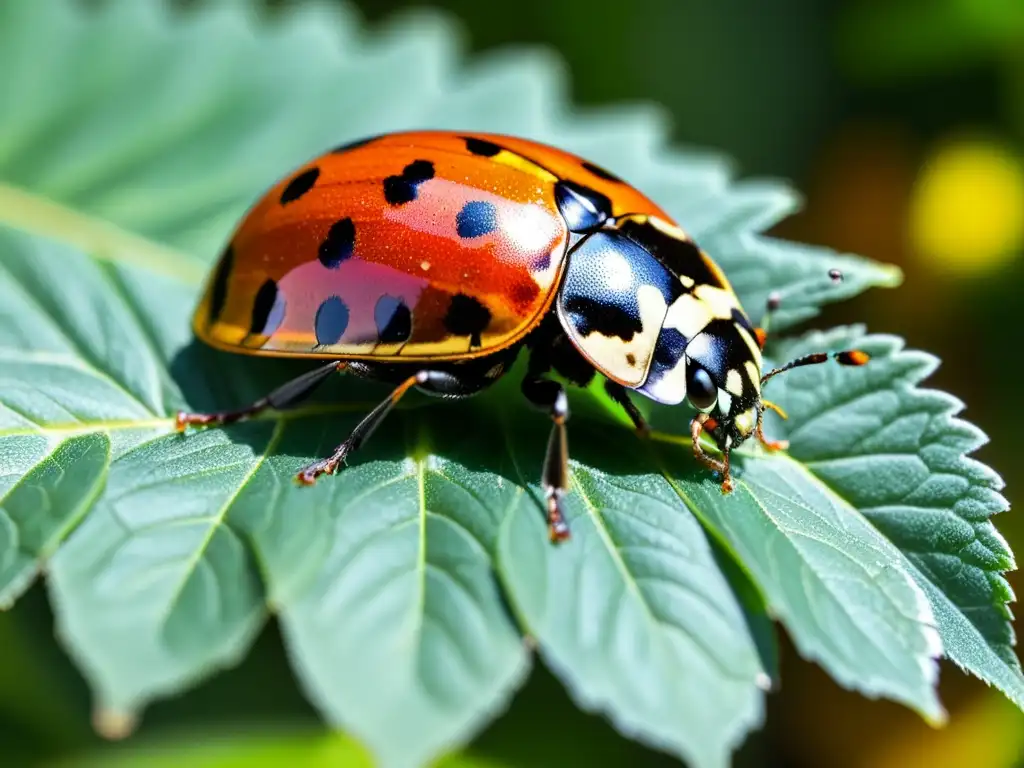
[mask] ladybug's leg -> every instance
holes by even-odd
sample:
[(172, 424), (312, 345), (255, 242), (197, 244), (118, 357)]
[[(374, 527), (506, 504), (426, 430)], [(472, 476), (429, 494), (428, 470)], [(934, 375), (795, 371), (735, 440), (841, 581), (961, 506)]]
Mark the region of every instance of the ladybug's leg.
[(243, 408), (235, 410), (209, 413), (193, 413), (182, 411), (177, 413), (175, 423), (178, 431), (183, 431), (188, 426), (216, 426), (234, 423), (251, 417), (265, 410), (272, 408), (280, 410), (294, 406), (306, 398), (324, 381), (333, 373), (342, 370), (346, 367), (346, 362), (334, 361), (304, 374), (283, 384), (268, 395)]
[(730, 471), (730, 453), (728, 449), (723, 451), (723, 460), (719, 461), (705, 452), (699, 441), (706, 425), (709, 429), (715, 428), (707, 423), (714, 421), (705, 414), (701, 414), (690, 422), (693, 453), (695, 458), (706, 467), (721, 474), (723, 478), (721, 489), (723, 493), (733, 492), (734, 486)]
[(465, 388), (461, 379), (454, 375), (446, 372), (423, 370), (402, 381), (389, 396), (369, 413), (354, 429), (348, 438), (334, 450), (331, 455), (304, 468), (297, 474), (297, 480), (303, 484), (313, 484), (321, 474), (334, 474), (350, 454), (362, 446), (407, 391), (415, 386), (438, 394), (458, 393)]
[(617, 403), (622, 406), (633, 423), (638, 434), (642, 437), (647, 437), (650, 433), (650, 427), (642, 414), (629, 397), (628, 393), (625, 387), (607, 378), (604, 384), (605, 392)]
[(555, 543), (569, 538), (569, 530), (563, 515), (562, 500), (568, 488), (569, 480), (567, 432), (565, 424), (569, 417), (568, 401), (564, 389), (558, 382), (537, 376), (528, 376), (522, 383), (522, 392), (531, 404), (550, 413), (553, 423), (543, 467), (541, 484), (545, 494), (550, 539)]
[(785, 440), (774, 440), (768, 439), (764, 433), (763, 426), (763, 418), (766, 409), (774, 410), (784, 418), (788, 418), (784, 411), (776, 405), (765, 400), (758, 412), (755, 430), (755, 437), (767, 450), (772, 451), (784, 450), (789, 447), (789, 442)]

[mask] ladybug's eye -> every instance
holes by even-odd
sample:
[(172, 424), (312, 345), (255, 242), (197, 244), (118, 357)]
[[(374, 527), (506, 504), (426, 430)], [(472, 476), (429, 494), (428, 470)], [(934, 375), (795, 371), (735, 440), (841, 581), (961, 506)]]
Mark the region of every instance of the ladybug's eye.
[(714, 406), (717, 400), (717, 388), (706, 370), (692, 361), (688, 361), (686, 376), (687, 386), (687, 397), (692, 405), (700, 411), (708, 411)]

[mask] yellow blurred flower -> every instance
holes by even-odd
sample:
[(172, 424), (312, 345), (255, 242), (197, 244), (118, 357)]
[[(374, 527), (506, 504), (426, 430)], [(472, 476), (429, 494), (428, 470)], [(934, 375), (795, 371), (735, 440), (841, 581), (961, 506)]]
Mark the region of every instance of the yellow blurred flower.
[(916, 181), (912, 195), (909, 219), (909, 233), (914, 251), (937, 271), (958, 274), (987, 272), (998, 268), (1024, 249), (1024, 169), (1019, 158), (1010, 150), (992, 141), (977, 139), (959, 139), (942, 144), (925, 163)]

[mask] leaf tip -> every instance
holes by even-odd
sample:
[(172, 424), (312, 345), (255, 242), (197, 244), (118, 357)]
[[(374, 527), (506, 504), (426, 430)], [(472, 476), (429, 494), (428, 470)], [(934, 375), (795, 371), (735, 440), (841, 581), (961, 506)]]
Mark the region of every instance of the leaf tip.
[(927, 709), (921, 711), (921, 714), (926, 723), (933, 728), (942, 728), (948, 723), (948, 713), (936, 696)]
[(899, 287), (904, 281), (904, 274), (901, 268), (892, 264), (878, 264), (877, 267), (879, 271), (880, 279), (879, 277), (878, 287), (891, 288)]
[(94, 710), (92, 718), (93, 727), (96, 733), (105, 739), (113, 741), (123, 740), (134, 732), (138, 724), (138, 717), (136, 713), (130, 711), (100, 706)]

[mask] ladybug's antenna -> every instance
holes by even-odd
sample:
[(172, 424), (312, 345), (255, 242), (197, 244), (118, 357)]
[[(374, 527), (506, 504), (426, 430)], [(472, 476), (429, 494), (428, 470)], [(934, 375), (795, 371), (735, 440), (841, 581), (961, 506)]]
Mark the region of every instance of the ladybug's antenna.
[[(774, 369), (761, 378), (762, 387), (770, 378), (798, 367), (821, 364), (827, 362), (830, 356), (828, 353), (814, 353), (796, 359), (779, 368)], [(866, 364), (871, 358), (865, 351), (855, 349), (832, 353), (832, 357), (843, 366), (860, 366)]]
[[(829, 358), (829, 353), (814, 353), (799, 358), (769, 372), (760, 379), (762, 386), (771, 378), (787, 371), (800, 367), (825, 363)], [(860, 366), (865, 364), (870, 360), (870, 356), (863, 351), (854, 349), (835, 353), (830, 355), (843, 366)], [(781, 303), (781, 295), (775, 291), (769, 294), (762, 328), (758, 339), (762, 346), (771, 314), (778, 309)], [(830, 269), (828, 273), (829, 278), (836, 283), (843, 281), (843, 273), (837, 269)]]

